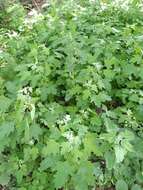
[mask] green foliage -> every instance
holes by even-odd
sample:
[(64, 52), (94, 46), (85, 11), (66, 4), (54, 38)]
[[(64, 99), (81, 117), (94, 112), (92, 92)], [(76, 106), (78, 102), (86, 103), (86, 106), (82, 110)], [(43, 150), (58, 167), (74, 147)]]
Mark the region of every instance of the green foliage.
[(0, 184), (12, 190), (52, 190), (56, 189), (73, 190), (87, 190), (110, 187), (114, 187), (118, 190), (141, 190), (143, 186), (143, 84), (143, 34), (143, 15), (141, 1), (125, 1), (121, 3), (110, 1), (99, 1), (81, 0), (77, 1), (65, 0), (60, 3), (53, 1), (40, 13), (33, 11), (27, 15), (23, 7), (18, 4), (7, 6), (0, 14), (0, 109)]
[(119, 190), (128, 190), (128, 187), (125, 181), (123, 180), (118, 180), (116, 184), (116, 189)]

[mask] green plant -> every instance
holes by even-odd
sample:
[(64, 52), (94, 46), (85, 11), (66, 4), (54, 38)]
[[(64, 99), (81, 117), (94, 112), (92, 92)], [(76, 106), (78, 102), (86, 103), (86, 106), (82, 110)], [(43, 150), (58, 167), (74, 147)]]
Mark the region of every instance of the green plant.
[(141, 190), (143, 183), (143, 132), (142, 128), (143, 114), (143, 53), (142, 49), (143, 41), (143, 17), (142, 8), (138, 1), (130, 1), (128, 5), (122, 7), (111, 2), (91, 1), (72, 1), (68, 0), (59, 4), (54, 0), (42, 14), (33, 12), (32, 16), (26, 16), (25, 11), (21, 6), (16, 4), (7, 8), (5, 12), (0, 14), (3, 19), (7, 18), (7, 22), (1, 22), (0, 41), (1, 45), (0, 52), (0, 184), (12, 190), (52, 190), (56, 189), (73, 190), (86, 190), (101, 187), (109, 187), (113, 186), (118, 190)]

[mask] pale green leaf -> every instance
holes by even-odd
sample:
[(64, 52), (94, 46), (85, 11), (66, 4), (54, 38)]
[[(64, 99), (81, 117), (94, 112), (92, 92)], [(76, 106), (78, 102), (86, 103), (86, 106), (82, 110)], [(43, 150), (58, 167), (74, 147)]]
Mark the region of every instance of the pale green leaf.
[(14, 131), (14, 123), (12, 122), (4, 122), (6, 123), (2, 123), (0, 126), (0, 140), (4, 139), (2, 138), (7, 138), (10, 134), (11, 133)]
[(126, 150), (122, 147), (120, 145), (116, 145), (115, 148), (116, 162), (119, 163), (123, 161), (126, 153)]
[(111, 151), (110, 153), (109, 151), (105, 153), (105, 155), (106, 165), (109, 170), (113, 169), (113, 168), (115, 164), (115, 156)]
[(118, 180), (116, 184), (116, 190), (128, 190), (128, 186), (126, 182), (123, 180)]
[(132, 190), (142, 190), (141, 186), (137, 184), (134, 184), (131, 189)]
[(51, 139), (51, 140), (48, 141), (46, 146), (42, 149), (44, 150), (42, 151), (44, 156), (52, 154), (54, 155), (58, 153), (59, 153), (59, 143), (58, 143), (55, 141)]
[(25, 120), (25, 126), (24, 124), (25, 130), (25, 135), (24, 133), (25, 143), (29, 143), (30, 137), (30, 129), (28, 121), (28, 119)]
[(59, 162), (57, 163), (55, 168), (56, 170), (56, 174), (54, 176), (54, 180), (55, 188), (57, 189), (63, 187), (67, 181), (70, 174), (71, 176), (73, 169), (73, 167), (66, 161), (64, 162)]
[(9, 179), (10, 181), (10, 176), (6, 174), (1, 174), (0, 177), (0, 184), (3, 185), (8, 185)]

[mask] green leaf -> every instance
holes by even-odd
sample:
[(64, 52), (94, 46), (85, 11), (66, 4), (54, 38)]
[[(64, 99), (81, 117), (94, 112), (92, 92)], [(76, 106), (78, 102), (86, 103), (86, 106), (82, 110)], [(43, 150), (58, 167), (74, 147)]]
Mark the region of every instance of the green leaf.
[(91, 119), (90, 121), (93, 126), (94, 124), (97, 128), (97, 125), (99, 128), (102, 124), (102, 121), (100, 117), (99, 116), (95, 114)]
[[(18, 0), (0, 0), (0, 180), (0, 188), (14, 190), (53, 190), (57, 189), (74, 190), (108, 189), (110, 185), (118, 190), (137, 189), (142, 189), (143, 181), (143, 11), (142, 0), (115, 0), (54, 0), (42, 5), (42, 11), (30, 10), (25, 14), (23, 4), (17, 4)], [(27, 2), (31, 0), (20, 1)]]
[(134, 184), (131, 189), (132, 190), (142, 190), (141, 186), (137, 184)]
[(100, 107), (102, 103), (107, 102), (105, 101), (110, 101), (111, 99), (112, 98), (105, 93), (107, 92), (101, 92), (103, 93), (98, 93), (100, 94), (96, 95), (91, 96), (91, 102), (94, 102), (97, 107)]
[(10, 181), (10, 176), (6, 174), (1, 174), (0, 177), (0, 184), (4, 186), (4, 185), (8, 185), (9, 179)]
[(43, 148), (43, 152), (42, 150), (44, 156), (52, 154), (54, 155), (58, 153), (59, 153), (59, 144), (55, 141), (51, 139), (52, 140), (50, 140), (47, 142), (47, 146)]
[(69, 175), (71, 175), (73, 170), (72, 166), (66, 161), (64, 162), (59, 162), (57, 163), (55, 168), (56, 172), (56, 174), (54, 176), (54, 180), (55, 188), (57, 189), (63, 187), (66, 183), (68, 179)]
[(101, 133), (100, 137), (101, 141), (102, 139), (109, 142), (110, 143), (111, 143), (115, 142), (116, 136), (116, 132), (114, 131), (109, 132), (111, 133)]
[(104, 120), (107, 131), (107, 132), (116, 131), (118, 130), (118, 128), (116, 124), (111, 120), (109, 118), (105, 118)]
[(126, 150), (122, 147), (120, 145), (116, 145), (115, 148), (116, 162), (119, 163), (123, 161), (126, 153)]
[(0, 114), (2, 112), (6, 112), (9, 108), (11, 104), (12, 101), (10, 99), (3, 96), (0, 96)]
[(38, 124), (34, 124), (30, 126), (30, 137), (38, 140), (40, 136), (41, 134), (42, 136), (43, 131), (42, 130)]
[(85, 137), (84, 142), (84, 149), (86, 154), (89, 155), (90, 155), (91, 152), (95, 153), (95, 155), (100, 156), (102, 156), (102, 151), (98, 141), (97, 138), (96, 134), (92, 133), (88, 133)]
[(31, 104), (31, 113), (30, 111), (31, 115), (31, 120), (33, 120), (35, 116), (35, 105), (33, 104)]
[(105, 153), (105, 155), (106, 165), (109, 170), (113, 169), (115, 164), (115, 156), (111, 151), (110, 153), (109, 151)]
[(116, 190), (128, 190), (128, 186), (126, 182), (123, 180), (118, 180), (116, 184)]
[(30, 154), (31, 152), (31, 156), (32, 160), (34, 160), (38, 157), (39, 153), (38, 148), (36, 147), (34, 147), (32, 148)]
[(135, 115), (138, 120), (143, 121), (143, 105), (138, 105), (140, 106), (137, 106), (136, 110)]
[(14, 131), (14, 123), (12, 122), (4, 122), (6, 123), (2, 123), (0, 126), (0, 140), (4, 139), (2, 138), (7, 138), (10, 134), (11, 133)]
[(30, 137), (30, 129), (28, 121), (28, 119), (25, 120), (25, 126), (24, 124), (25, 130), (25, 135), (24, 133), (25, 143), (29, 143)]
[(78, 190), (82, 190), (80, 189), (87, 190), (88, 190), (88, 186), (92, 186), (94, 183), (95, 178), (94, 177), (93, 172), (94, 174), (94, 165), (87, 161), (88, 162), (83, 162), (80, 166), (77, 172), (73, 177), (74, 182), (75, 186), (75, 189)]
[(125, 131), (120, 133), (120, 135), (124, 138), (129, 141), (133, 141), (135, 136), (134, 137), (134, 133), (133, 132), (129, 130), (125, 130)]
[(63, 142), (61, 145), (61, 154), (63, 154), (64, 156), (64, 154), (69, 152), (73, 149), (70, 143), (66, 142)]
[(39, 167), (40, 171), (48, 170), (46, 169), (50, 168), (53, 168), (55, 165), (57, 161), (57, 159), (55, 157), (51, 156), (46, 158), (40, 163), (40, 169)]
[(130, 75), (136, 72), (136, 67), (135, 66), (130, 64), (126, 64), (125, 66), (124, 64), (123, 71), (124, 73), (128, 75)]

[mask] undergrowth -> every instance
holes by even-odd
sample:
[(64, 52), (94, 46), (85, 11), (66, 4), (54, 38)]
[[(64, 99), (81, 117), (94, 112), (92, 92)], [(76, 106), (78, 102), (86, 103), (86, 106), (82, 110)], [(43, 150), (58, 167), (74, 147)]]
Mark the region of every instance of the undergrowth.
[(8, 6), (0, 12), (0, 94), (0, 184), (10, 190), (52, 190), (56, 189), (73, 190), (90, 190), (100, 188), (114, 187), (118, 190), (141, 190), (143, 185), (143, 70), (143, 18), (142, 7), (138, 1), (125, 1), (117, 4), (113, 1), (77, 1), (67, 0), (59, 3), (53, 0), (41, 14), (32, 10), (29, 14), (20, 4), (13, 4)]

